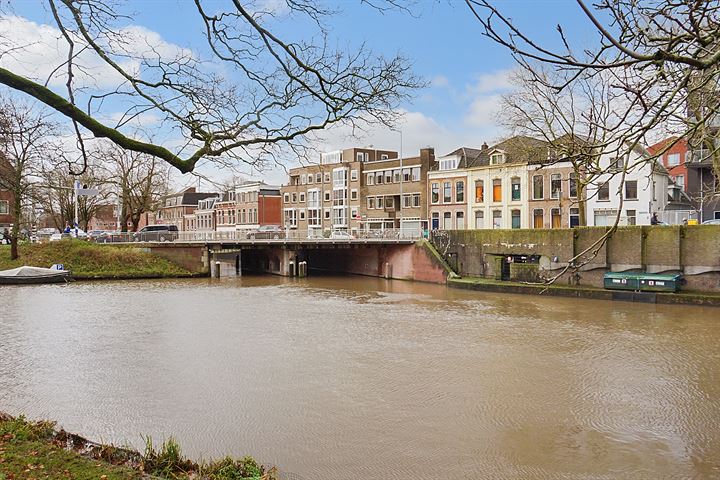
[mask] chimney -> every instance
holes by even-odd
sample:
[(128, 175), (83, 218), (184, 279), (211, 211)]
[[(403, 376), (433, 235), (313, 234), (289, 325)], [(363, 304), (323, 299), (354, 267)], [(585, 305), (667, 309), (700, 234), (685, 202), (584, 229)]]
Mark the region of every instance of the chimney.
[(485, 141), (482, 145), (481, 150), (483, 150), (483, 151), (488, 149), (489, 147), (487, 143)]
[(423, 163), (427, 161), (429, 163), (428, 164), (434, 161), (435, 157), (434, 152), (434, 148), (432, 147), (425, 147), (427, 148), (422, 148), (420, 151), (420, 156)]

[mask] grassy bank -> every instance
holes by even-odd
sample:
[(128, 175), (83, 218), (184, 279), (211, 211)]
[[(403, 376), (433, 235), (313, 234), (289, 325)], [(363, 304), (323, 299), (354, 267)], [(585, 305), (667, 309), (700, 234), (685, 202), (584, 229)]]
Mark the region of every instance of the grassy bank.
[(183, 457), (179, 446), (171, 439), (156, 449), (148, 439), (145, 452), (141, 453), (128, 449), (96, 444), (76, 435), (54, 429), (54, 424), (50, 422), (30, 422), (21, 417), (16, 418), (0, 413), (0, 480), (41, 479), (68, 479), (87, 480), (94, 479), (117, 480), (154, 478), (184, 480), (276, 480), (275, 469), (266, 470), (249, 457), (238, 460), (227, 458), (218, 461), (198, 464)]
[(42, 267), (49, 267), (53, 264), (64, 264), (65, 268), (72, 271), (74, 277), (79, 279), (102, 278), (153, 278), (190, 276), (192, 273), (165, 259), (152, 255), (132, 246), (100, 245), (80, 240), (65, 240), (56, 242), (39, 244), (21, 244), (17, 261), (10, 260), (10, 246), (0, 246), (0, 271), (26, 265)]

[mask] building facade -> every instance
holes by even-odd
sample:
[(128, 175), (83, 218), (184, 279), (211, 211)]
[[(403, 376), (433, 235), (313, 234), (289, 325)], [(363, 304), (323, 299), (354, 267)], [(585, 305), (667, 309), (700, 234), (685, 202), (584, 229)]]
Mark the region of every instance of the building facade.
[(279, 187), (268, 185), (262, 182), (246, 182), (235, 188), (236, 207), (237, 211), (236, 216), (236, 230), (253, 230), (266, 225), (282, 225), (282, 205), (280, 189)]
[(218, 193), (202, 192), (197, 192), (195, 187), (190, 187), (178, 192), (167, 196), (163, 198), (161, 205), (155, 213), (154, 224), (169, 224), (176, 225), (179, 231), (184, 231), (189, 230), (189, 226), (188, 222), (194, 219), (193, 215), (198, 207), (198, 201), (212, 197), (217, 197)]
[(580, 186), (581, 176), (571, 162), (563, 160), (533, 163), (528, 165), (527, 179), (528, 187), (528, 202), (529, 225), (533, 228), (571, 228), (581, 225), (581, 209), (585, 207)]
[(469, 174), (468, 169), (481, 164), (486, 156), (487, 144), (481, 149), (462, 147), (438, 159), (434, 167), (427, 175), (430, 226), (430, 230), (471, 229), (477, 228), (473, 223), (468, 224), (468, 208), (471, 203), (469, 196), (474, 193), (468, 181)]
[[(636, 147), (630, 155), (622, 158), (616, 158), (604, 153), (599, 158), (599, 169), (602, 173), (589, 180), (587, 187), (587, 220), (589, 226), (602, 226), (613, 225), (619, 214), (619, 225), (649, 225), (653, 214), (663, 212), (668, 202), (668, 193), (669, 181), (667, 172), (661, 164), (652, 158), (644, 148)], [(626, 171), (623, 183), (622, 171)]]
[(652, 155), (657, 155), (658, 160), (667, 170), (671, 180), (676, 186), (684, 192), (688, 193), (688, 170), (687, 165), (690, 158), (690, 151), (687, 140), (683, 138), (670, 137), (650, 146), (647, 150)]
[[(0, 185), (0, 233), (9, 233), (14, 223), (13, 207), (14, 199), (14, 194), (9, 190), (3, 189)], [(4, 158), (0, 156), (0, 174), (2, 174), (2, 170), (9, 170), (12, 168), (9, 162)]]

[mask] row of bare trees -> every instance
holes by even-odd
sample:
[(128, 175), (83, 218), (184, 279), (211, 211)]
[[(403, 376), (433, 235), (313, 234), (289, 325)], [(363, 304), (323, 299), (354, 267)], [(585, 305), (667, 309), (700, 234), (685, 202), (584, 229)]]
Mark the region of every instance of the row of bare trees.
[(89, 162), (81, 175), (72, 175), (69, 168), (78, 153), (59, 135), (61, 131), (47, 112), (35, 105), (8, 98), (0, 99), (0, 189), (12, 192), (11, 216), (15, 219), (9, 235), (11, 242), (11, 258), (18, 258), (18, 242), (22, 231), (28, 231), (37, 211), (49, 217), (56, 228), (60, 229), (74, 222), (75, 212), (74, 181), (100, 190), (98, 196), (78, 196), (78, 218), (80, 227), (86, 230), (90, 220), (96, 216), (102, 208), (119, 203), (121, 228), (126, 231), (129, 223), (131, 229), (136, 230), (143, 214), (153, 209), (161, 196), (167, 193), (169, 182), (169, 167), (159, 159), (145, 154), (125, 150), (109, 142), (93, 144), (86, 152)]

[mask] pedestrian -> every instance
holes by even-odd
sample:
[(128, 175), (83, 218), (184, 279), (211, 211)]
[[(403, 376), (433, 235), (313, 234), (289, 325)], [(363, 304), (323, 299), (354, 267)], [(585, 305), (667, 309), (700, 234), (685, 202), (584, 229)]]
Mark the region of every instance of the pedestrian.
[(651, 225), (657, 225), (660, 223), (657, 216), (657, 214), (656, 212), (652, 214), (651, 221)]

